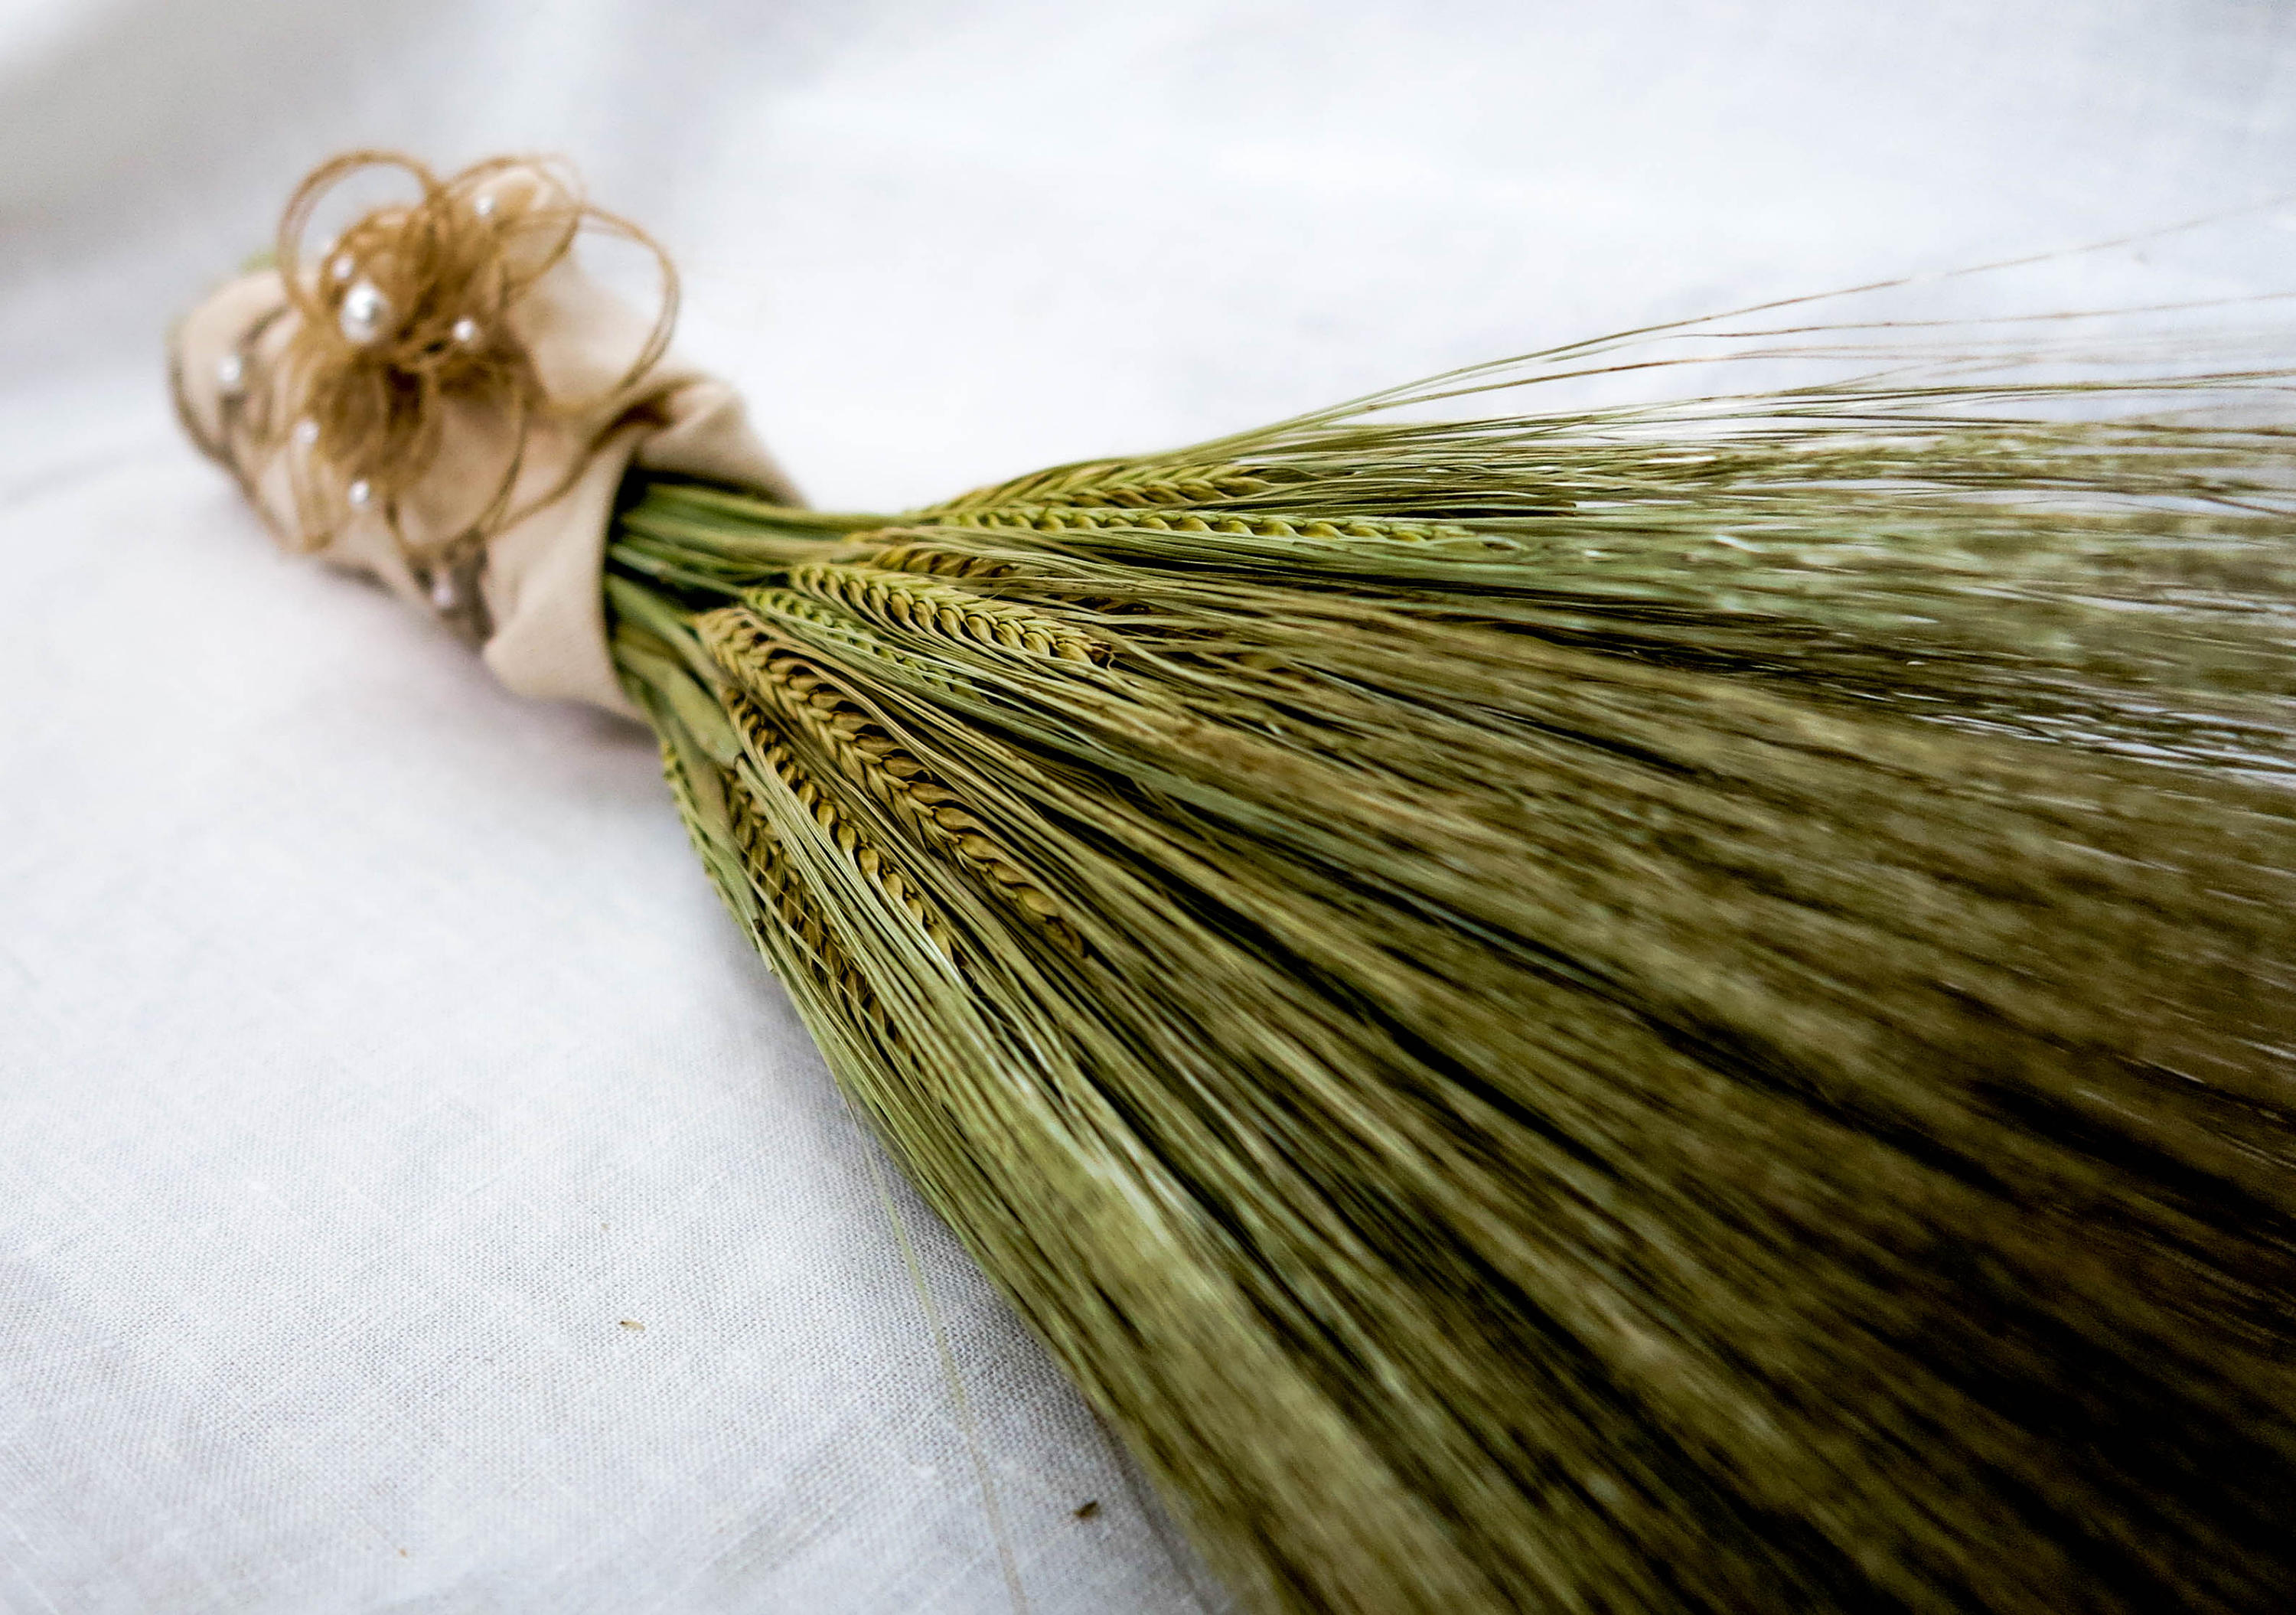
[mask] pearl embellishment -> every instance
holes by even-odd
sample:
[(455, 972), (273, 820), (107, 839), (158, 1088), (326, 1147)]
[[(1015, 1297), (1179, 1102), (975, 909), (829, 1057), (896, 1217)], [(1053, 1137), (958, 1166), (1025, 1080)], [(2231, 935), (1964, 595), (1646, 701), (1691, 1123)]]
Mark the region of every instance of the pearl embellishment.
[(456, 319), (451, 329), (452, 336), (457, 343), (467, 346), (474, 344), (479, 335), (479, 328), (476, 322), (468, 316)]
[(436, 609), (442, 612), (453, 611), (458, 603), (459, 594), (453, 574), (442, 570), (432, 577), (430, 586), (430, 599)]
[(316, 421), (305, 419), (297, 422), (292, 432), (293, 440), (298, 446), (308, 448), (316, 444), (319, 435), (319, 430)]
[(480, 218), (489, 217), (493, 214), (496, 205), (496, 198), (490, 193), (482, 193), (475, 199), (472, 205), (474, 213)]
[(353, 481), (346, 491), (351, 505), (364, 507), (370, 502), (372, 496), (370, 482), (363, 479)]
[(217, 362), (216, 373), (221, 392), (226, 396), (234, 396), (239, 392), (244, 379), (244, 363), (240, 355), (235, 353), (224, 355)]
[(339, 325), (345, 338), (363, 346), (374, 341), (383, 333), (390, 313), (390, 302), (371, 281), (360, 280), (345, 293), (339, 310)]

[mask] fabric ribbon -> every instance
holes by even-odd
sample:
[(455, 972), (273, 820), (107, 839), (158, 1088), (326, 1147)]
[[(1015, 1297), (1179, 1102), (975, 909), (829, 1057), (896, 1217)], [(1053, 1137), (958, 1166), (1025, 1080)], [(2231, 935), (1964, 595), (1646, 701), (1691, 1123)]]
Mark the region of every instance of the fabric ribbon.
[[(169, 347), (177, 411), (194, 442), (231, 471), (283, 547), (371, 575), (483, 646), (484, 660), (506, 686), (529, 696), (576, 700), (632, 717), (609, 653), (600, 578), (616, 492), (632, 464), (736, 484), (791, 505), (800, 499), (749, 428), (743, 403), (726, 383), (676, 361), (668, 349), (677, 304), (676, 273), (661, 250), (633, 225), (586, 204), (565, 166), (541, 159), (496, 159), (443, 179), (405, 156), (361, 151), (324, 164), (300, 185), (283, 216), (274, 264), (223, 285), (181, 323)], [(584, 273), (574, 250), (585, 232), (620, 236), (651, 251), (662, 271), (661, 306), (651, 321)], [(313, 214), (348, 177), (389, 168), (414, 181), (415, 200), (369, 210), (308, 263), (304, 242)]]

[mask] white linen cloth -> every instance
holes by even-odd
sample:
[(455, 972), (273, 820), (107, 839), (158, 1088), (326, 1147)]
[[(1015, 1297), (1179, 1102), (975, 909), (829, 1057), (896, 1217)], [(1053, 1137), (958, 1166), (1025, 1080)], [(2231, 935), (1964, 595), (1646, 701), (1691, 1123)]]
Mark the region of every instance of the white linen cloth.
[[(598, 714), (514, 699), (451, 636), (375, 589), (281, 555), (168, 419), (158, 358), (165, 324), (260, 242), (293, 180), (342, 146), (405, 145), (446, 168), (502, 149), (566, 152), (601, 201), (652, 229), (687, 272), (683, 352), (741, 384), (767, 442), (817, 504), (891, 510), (1046, 463), (1201, 438), (1470, 360), (1738, 302), (2104, 237), (2296, 190), (2296, 12), (2232, 0), (1532, 5), (1261, 0), (1118, 8), (1022, 0), (320, 6), (287, 0), (11, 0), (0, 4), (0, 1610), (14, 1612), (549, 1611), (1159, 1615), (1224, 1607), (1043, 1355), (849, 1117), (775, 983), (743, 949), (685, 845), (643, 733)], [(2287, 291), (2290, 236), (2264, 214), (2237, 250), (2160, 242), (2049, 268), (2037, 301)]]

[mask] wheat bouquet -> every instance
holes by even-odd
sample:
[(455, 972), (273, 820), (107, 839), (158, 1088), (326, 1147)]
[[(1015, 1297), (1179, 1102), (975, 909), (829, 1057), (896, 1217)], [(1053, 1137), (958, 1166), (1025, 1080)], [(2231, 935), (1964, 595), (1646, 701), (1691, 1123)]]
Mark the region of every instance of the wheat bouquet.
[[(2288, 373), (2189, 342), (2036, 378), (2034, 328), (1803, 332), (1791, 345), (1847, 364), (1808, 385), (1538, 414), (1505, 387), (1645, 363), (1711, 323), (1584, 344), (1179, 451), (1061, 467), (895, 516), (802, 509), (723, 386), (667, 356), (668, 329), (598, 291), (570, 252), (585, 229), (638, 236), (545, 162), (504, 160), (448, 177), (363, 153), (316, 173), (287, 211), (275, 266), (224, 288), (180, 330), (173, 353), (184, 418), (291, 545), (367, 571), (466, 630), (511, 686), (642, 717), (705, 868), (902, 1164), (1137, 1457), (1244, 1603), (1259, 1611), (2272, 1611), (2296, 1584), (2296, 1005), (2295, 445)], [(415, 193), (308, 251), (310, 209), (346, 173), (398, 164)]]

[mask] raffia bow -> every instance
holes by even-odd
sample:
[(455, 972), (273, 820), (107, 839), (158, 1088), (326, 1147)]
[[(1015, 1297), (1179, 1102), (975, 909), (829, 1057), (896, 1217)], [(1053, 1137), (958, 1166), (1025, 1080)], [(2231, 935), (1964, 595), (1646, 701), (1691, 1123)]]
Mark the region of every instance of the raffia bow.
[[(326, 549), (357, 512), (378, 513), (415, 572), (447, 577), (455, 554), (474, 557), (490, 537), (564, 492), (588, 456), (576, 454), (564, 478), (512, 505), (530, 434), (537, 425), (601, 419), (601, 405), (636, 384), (664, 356), (679, 300), (675, 266), (644, 230), (586, 201), (569, 167), (545, 158), (498, 158), (442, 179), (419, 160), (397, 153), (359, 150), (332, 160), (307, 176), (283, 212), (275, 257), (285, 303), (249, 331), (225, 361), (222, 442), (211, 440), (184, 412), (203, 446), (246, 480), (249, 468), (279, 456), (287, 468), (293, 513), (283, 540), (305, 553)], [(635, 241), (656, 260), (663, 287), (659, 311), (645, 339), (617, 381), (593, 395), (554, 398), (510, 314), (589, 230)], [(400, 501), (433, 467), (456, 405), (509, 424), (498, 475), (445, 537), (414, 545), (398, 520)], [(416, 182), (414, 201), (373, 209), (343, 231), (314, 266), (304, 250), (313, 214), (352, 175), (394, 168)]]
[[(298, 189), (283, 216), (275, 260), (217, 286), (176, 325), (168, 347), (176, 403), (191, 438), (232, 474), (283, 546), (372, 577), (475, 644), (497, 677), (518, 693), (635, 715), (611, 655), (601, 582), (607, 534), (624, 480), (633, 468), (746, 488), (794, 506), (802, 500), (752, 431), (734, 389), (669, 352), (678, 282), (661, 250), (636, 226), (587, 204), (565, 166), (537, 158), (499, 158), (445, 178), (397, 153), (356, 151), (321, 166)], [(639, 311), (586, 272), (575, 245), (587, 234), (636, 242), (658, 266), (662, 295), (653, 310)], [(369, 210), (317, 250), (304, 250), (316, 213), (345, 180), (377, 168), (414, 180), (414, 198)]]

